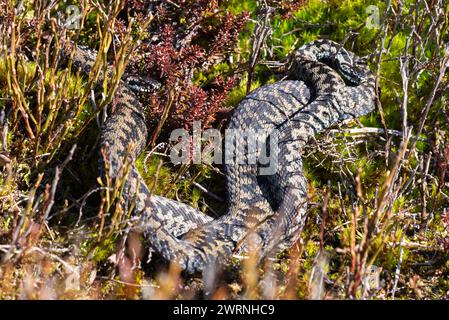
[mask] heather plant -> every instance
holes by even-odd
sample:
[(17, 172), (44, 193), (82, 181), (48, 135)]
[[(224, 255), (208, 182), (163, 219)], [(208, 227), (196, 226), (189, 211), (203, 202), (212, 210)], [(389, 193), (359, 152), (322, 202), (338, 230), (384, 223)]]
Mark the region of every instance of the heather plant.
[[(185, 1), (161, 2), (156, 3), (153, 8), (155, 19), (150, 29), (148, 38), (144, 38), (135, 54), (136, 58), (132, 60), (131, 67), (139, 74), (148, 76), (162, 83), (162, 91), (149, 96), (144, 101), (149, 107), (149, 119), (155, 119), (152, 124), (155, 128), (150, 141), (154, 145), (162, 129), (167, 130), (180, 127), (187, 129), (191, 128), (193, 121), (201, 121), (204, 128), (208, 128), (214, 122), (217, 113), (222, 108), (228, 92), (237, 84), (237, 78), (227, 70), (219, 72), (212, 72), (212, 67), (227, 60), (235, 51), (239, 33), (243, 28), (248, 17), (247, 13), (234, 14), (227, 12), (219, 7), (219, 1), (190, 1), (185, 6)], [(134, 2), (130, 2), (129, 6), (144, 9), (145, 5), (135, 6)]]

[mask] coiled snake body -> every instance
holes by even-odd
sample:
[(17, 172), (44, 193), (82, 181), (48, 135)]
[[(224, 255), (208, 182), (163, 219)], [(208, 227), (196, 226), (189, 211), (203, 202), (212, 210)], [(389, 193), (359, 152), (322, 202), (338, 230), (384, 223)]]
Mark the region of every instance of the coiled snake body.
[[(235, 110), (227, 128), (263, 132), (265, 141), (276, 141), (277, 159), (275, 174), (259, 175), (261, 164), (248, 164), (249, 153), (244, 154), (243, 164), (230, 163), (224, 165), (226, 180), (228, 208), (227, 213), (215, 220), (188, 205), (159, 196), (152, 195), (134, 165), (135, 160), (145, 147), (148, 131), (143, 109), (136, 96), (125, 81), (120, 81), (116, 94), (115, 109), (104, 125), (100, 139), (102, 148), (104, 148), (109, 170), (108, 175), (113, 178), (120, 177), (125, 159), (131, 167), (125, 185), (122, 199), (129, 205), (133, 204), (136, 227), (144, 231), (144, 236), (150, 247), (169, 261), (175, 261), (187, 272), (203, 271), (207, 267), (227, 260), (236, 250), (248, 250), (248, 246), (256, 245), (261, 257), (277, 250), (290, 247), (298, 238), (305, 220), (307, 198), (306, 183), (302, 170), (301, 150), (311, 136), (337, 123), (364, 115), (374, 109), (375, 97), (373, 76), (362, 60), (330, 40), (318, 40), (305, 45), (294, 53), (290, 70), (290, 79), (261, 87), (248, 95)], [(72, 62), (87, 72), (91, 69), (96, 54), (84, 48), (77, 48)], [(233, 148), (244, 146), (246, 142), (238, 136), (233, 142)], [(106, 167), (101, 161), (101, 169)]]

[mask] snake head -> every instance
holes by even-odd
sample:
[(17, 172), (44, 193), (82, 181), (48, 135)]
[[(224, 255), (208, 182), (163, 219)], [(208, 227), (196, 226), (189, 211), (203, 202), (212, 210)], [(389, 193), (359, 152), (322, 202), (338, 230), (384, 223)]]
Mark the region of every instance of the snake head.
[(366, 75), (366, 62), (362, 59), (356, 56), (352, 53), (343, 48), (341, 48), (335, 58), (336, 62), (336, 67), (339, 72), (346, 82), (350, 85), (356, 86), (362, 83)]

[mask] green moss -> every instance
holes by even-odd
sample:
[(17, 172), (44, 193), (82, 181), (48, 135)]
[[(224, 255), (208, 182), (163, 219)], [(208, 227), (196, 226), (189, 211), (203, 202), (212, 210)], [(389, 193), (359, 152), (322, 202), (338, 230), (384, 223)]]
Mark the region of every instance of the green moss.
[(116, 246), (117, 242), (115, 238), (111, 237), (104, 240), (99, 244), (97, 243), (92, 244), (91, 246), (93, 246), (93, 251), (92, 256), (94, 261), (97, 262), (102, 262), (106, 261), (108, 257), (112, 255), (116, 250)]

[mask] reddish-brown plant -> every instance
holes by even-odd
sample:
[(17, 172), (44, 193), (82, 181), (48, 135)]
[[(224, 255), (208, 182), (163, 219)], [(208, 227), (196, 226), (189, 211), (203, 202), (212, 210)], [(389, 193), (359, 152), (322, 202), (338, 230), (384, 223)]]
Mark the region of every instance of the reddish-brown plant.
[[(219, 1), (192, 0), (190, 1), (180, 0), (168, 2), (162, 1), (153, 2), (153, 6), (146, 6), (143, 1), (135, 0), (130, 0), (125, 10), (132, 12), (137, 15), (152, 12), (154, 18), (149, 35), (138, 48), (129, 66), (132, 71), (146, 77), (157, 80), (162, 84), (162, 88), (156, 93), (144, 97), (143, 102), (148, 106), (150, 123), (154, 129), (151, 141), (155, 141), (161, 132), (163, 123), (163, 132), (178, 127), (189, 129), (194, 121), (201, 121), (203, 128), (208, 127), (215, 121), (216, 114), (223, 106), (228, 93), (238, 82), (236, 77), (223, 73), (214, 76), (210, 75), (214, 66), (223, 61), (234, 51), (237, 46), (238, 37), (248, 18), (249, 13), (234, 14), (221, 10)], [(207, 79), (200, 84), (192, 80), (201, 72)]]

